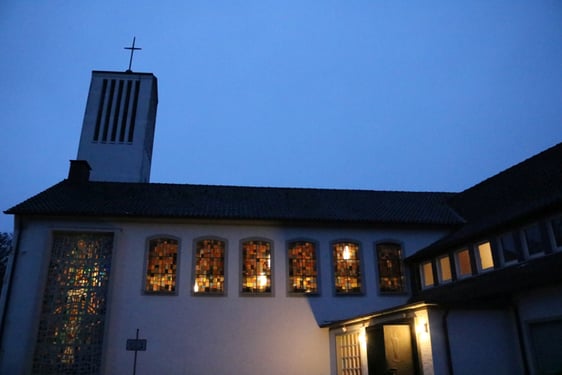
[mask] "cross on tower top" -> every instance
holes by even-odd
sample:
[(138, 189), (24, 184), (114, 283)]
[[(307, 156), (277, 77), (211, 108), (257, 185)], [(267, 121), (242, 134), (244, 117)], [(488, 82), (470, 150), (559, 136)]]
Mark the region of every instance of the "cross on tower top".
[(131, 72), (132, 71), (131, 68), (132, 64), (133, 56), (135, 50), (142, 50), (142, 48), (135, 47), (135, 43), (136, 37), (133, 37), (133, 39), (132, 46), (128, 47), (124, 47), (124, 49), (127, 49), (131, 51), (130, 56), (129, 64), (127, 72)]

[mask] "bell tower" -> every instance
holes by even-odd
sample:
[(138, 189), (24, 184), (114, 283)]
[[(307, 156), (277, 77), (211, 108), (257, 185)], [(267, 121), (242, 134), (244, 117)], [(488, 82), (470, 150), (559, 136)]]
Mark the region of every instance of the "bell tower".
[(83, 123), (77, 158), (88, 162), (91, 167), (91, 181), (136, 182), (149, 182), (158, 98), (157, 89), (157, 78), (151, 73), (134, 73), (130, 69), (125, 72), (93, 71)]

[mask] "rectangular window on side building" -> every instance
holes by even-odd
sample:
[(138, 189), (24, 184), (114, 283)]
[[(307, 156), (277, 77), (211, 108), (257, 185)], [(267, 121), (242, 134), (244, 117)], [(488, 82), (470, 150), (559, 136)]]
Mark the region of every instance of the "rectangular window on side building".
[(457, 272), (457, 276), (460, 278), (468, 277), (472, 275), (472, 270), (471, 257), (469, 249), (465, 248), (457, 252), (455, 257)]
[(433, 272), (433, 266), (431, 261), (427, 261), (429, 262), (425, 262), (420, 265), (420, 271), (422, 286), (423, 288), (427, 288), (431, 287), (435, 285), (435, 282)]

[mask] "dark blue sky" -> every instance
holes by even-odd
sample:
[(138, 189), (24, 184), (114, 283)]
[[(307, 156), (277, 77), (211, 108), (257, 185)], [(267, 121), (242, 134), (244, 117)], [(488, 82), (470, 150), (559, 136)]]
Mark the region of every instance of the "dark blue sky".
[[(67, 177), (68, 160), (75, 159), (91, 70), (126, 70), (129, 56), (123, 47), (129, 45), (134, 34), (142, 50), (135, 55), (133, 71), (152, 72), (159, 78), (159, 104), (151, 181), (156, 182), (430, 191), (460, 191), (562, 140), (562, 2), (558, 1), (333, 1), (95, 1), (31, 1), (5, 0), (0, 3), (0, 62), (3, 79), (0, 88), (1, 147), (0, 210), (6, 209)], [(0, 231), (11, 231), (11, 217), (0, 215)]]

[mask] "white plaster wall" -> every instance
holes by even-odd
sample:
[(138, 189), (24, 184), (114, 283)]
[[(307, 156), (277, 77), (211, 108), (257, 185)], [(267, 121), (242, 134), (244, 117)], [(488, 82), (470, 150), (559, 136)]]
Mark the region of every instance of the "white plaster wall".
[[(428, 319), (431, 338), (431, 361), (432, 371), (426, 374), (424, 371), (424, 375), (432, 374), (441, 375), (449, 375), (449, 372), (447, 358), (447, 342), (446, 333), (443, 328), (444, 311), (433, 308), (428, 310)], [(425, 366), (428, 360), (427, 358), (424, 364), (424, 369), (425, 371)]]
[(509, 312), (500, 310), (456, 310), (450, 312), (447, 319), (449, 330), (449, 337), (454, 371), (455, 375), (492, 374), (501, 375), (512, 375), (523, 374), (523, 368), (520, 353), (518, 339), (513, 324), (513, 317)]
[(33, 353), (37, 332), (45, 282), (50, 251), (50, 235), (44, 225), (29, 225), (24, 222), (24, 229), (19, 239), (17, 259), (14, 265), (12, 282), (10, 286), (10, 300), (6, 302), (5, 319), (1, 338), (0, 357), (0, 374), (9, 374), (14, 375), (27, 374), (31, 369)]
[[(113, 230), (116, 234), (116, 243), (113, 255), (104, 350), (105, 375), (131, 373), (133, 364), (133, 353), (125, 350), (126, 340), (135, 337), (136, 329), (140, 329), (140, 336), (148, 340), (147, 351), (138, 353), (138, 373), (192, 374), (203, 375), (237, 374), (326, 375), (330, 373), (330, 346), (328, 329), (319, 328), (318, 323), (371, 312), (404, 303), (408, 295), (395, 297), (379, 296), (377, 290), (374, 243), (383, 240), (401, 241), (407, 256), (436, 239), (438, 232), (359, 229), (278, 227), (262, 225), (215, 225), (184, 223), (169, 223), (115, 222), (108, 220), (95, 222), (36, 222), (25, 229), (20, 250), (27, 255), (21, 257), (14, 286), (14, 296), (8, 315), (5, 343), (9, 343), (9, 351), (1, 359), (0, 369), (10, 369), (7, 374), (26, 374), (32, 359), (42, 292), (50, 244), (52, 230)], [(217, 236), (227, 240), (227, 296), (204, 297), (191, 295), (193, 240), (203, 236)], [(147, 238), (156, 235), (170, 235), (180, 239), (180, 252), (176, 296), (146, 295), (142, 294)], [(239, 296), (239, 241), (249, 237), (263, 237), (273, 241), (273, 297)], [(286, 241), (303, 238), (318, 241), (320, 256), (321, 295), (316, 297), (289, 297), (286, 292)], [(333, 297), (330, 242), (342, 239), (358, 241), (362, 246), (365, 295), (356, 297)]]

